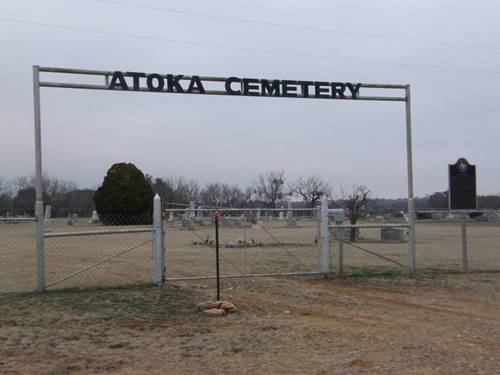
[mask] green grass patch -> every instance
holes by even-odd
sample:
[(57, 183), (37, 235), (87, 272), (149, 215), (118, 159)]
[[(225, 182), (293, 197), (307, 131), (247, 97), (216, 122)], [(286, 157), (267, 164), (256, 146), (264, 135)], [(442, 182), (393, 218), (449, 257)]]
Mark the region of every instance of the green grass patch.
[(168, 286), (159, 287), (149, 284), (142, 284), (129, 286), (119, 287), (76, 289), (65, 289), (36, 293), (8, 294), (0, 296), (0, 317), (8, 321), (24, 325), (34, 324), (38, 325), (55, 324), (60, 321), (67, 323), (74, 321), (96, 322), (103, 321), (120, 324), (133, 322), (152, 323), (175, 321), (195, 314), (195, 303), (208, 299), (208, 296), (197, 290)]

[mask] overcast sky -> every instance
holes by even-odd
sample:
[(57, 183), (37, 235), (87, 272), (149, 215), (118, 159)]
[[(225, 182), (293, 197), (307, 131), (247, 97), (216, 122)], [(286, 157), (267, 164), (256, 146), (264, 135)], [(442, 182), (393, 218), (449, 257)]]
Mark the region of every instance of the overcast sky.
[[(366, 0), (338, 1), (204, 0), (164, 1), (117, 0), (113, 3), (94, 0), (0, 1), (0, 176), (9, 179), (34, 172), (32, 65), (130, 71), (326, 81), (412, 84), (412, 99), (415, 193), (420, 196), (447, 188), (447, 165), (462, 156), (477, 166), (479, 194), (500, 193), (499, 153), (500, 141), (500, 105), (497, 92), (500, 75), (500, 2), (443, 0), (385, 1)], [(244, 185), (251, 183), (260, 172), (284, 170), (288, 179), (317, 174), (329, 179), (338, 194), (339, 188), (364, 183), (379, 197), (404, 197), (407, 191), (404, 113), (404, 103), (181, 95), (72, 90), (44, 88), (42, 94), (43, 169), (53, 176), (75, 181), (82, 187), (96, 187), (111, 164), (127, 160), (153, 176), (184, 176), (205, 183), (218, 181)], [(61, 29), (18, 21), (139, 35), (145, 38)], [(265, 22), (261, 23), (197, 16), (193, 13)], [(308, 28), (274, 26), (267, 23), (304, 26)], [(122, 4), (141, 4), (152, 8), (126, 6)], [(219, 45), (240, 47), (244, 49), (223, 48)]]

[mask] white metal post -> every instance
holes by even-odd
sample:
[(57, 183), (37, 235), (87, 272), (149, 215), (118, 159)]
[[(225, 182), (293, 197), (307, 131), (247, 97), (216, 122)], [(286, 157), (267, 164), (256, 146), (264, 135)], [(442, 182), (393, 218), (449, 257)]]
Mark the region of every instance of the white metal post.
[(34, 114), (34, 129), (35, 151), (35, 173), (36, 179), (35, 186), (36, 194), (35, 213), (37, 225), (36, 230), (36, 253), (37, 291), (41, 291), (45, 290), (45, 254), (44, 231), (44, 216), (42, 170), (42, 156), (41, 133), (40, 95), (39, 76), (39, 66), (33, 66), (33, 80)]
[(468, 264), (468, 260), (467, 239), (467, 214), (463, 214), (462, 217), (461, 229), (462, 249), (462, 271), (467, 273), (469, 269)]
[(156, 194), (153, 201), (153, 240), (154, 262), (154, 269), (153, 282), (159, 285), (161, 285), (164, 280), (164, 256), (163, 233), (163, 227), (161, 209), (161, 200), (158, 194)]
[(415, 214), (414, 199), (413, 174), (412, 151), (411, 109), (411, 100), (410, 85), (407, 85), (405, 89), (406, 95), (406, 130), (407, 166), (408, 188), (408, 222), (409, 226), (408, 235), (408, 241), (409, 253), (408, 266), (411, 273), (415, 273), (416, 269), (415, 231), (415, 224), (416, 218)]
[(336, 275), (338, 276), (342, 275), (343, 271), (343, 232), (344, 232), (343, 228), (339, 228), (339, 230), (337, 234), (338, 238), (338, 244), (336, 250), (337, 250), (336, 255)]
[(320, 272), (326, 274), (331, 272), (331, 267), (329, 247), (329, 231), (328, 224), (329, 226), (328, 217), (328, 198), (324, 195), (321, 200), (321, 214), (320, 233), (321, 251), (319, 255), (319, 261), (318, 268)]

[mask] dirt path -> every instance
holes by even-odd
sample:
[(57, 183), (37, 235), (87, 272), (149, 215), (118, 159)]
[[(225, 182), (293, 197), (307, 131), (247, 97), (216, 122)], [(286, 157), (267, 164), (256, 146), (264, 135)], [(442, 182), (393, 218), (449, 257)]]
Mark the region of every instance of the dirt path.
[(436, 278), (415, 280), (409, 278), (326, 280), (316, 278), (268, 279), (233, 283), (225, 282), (224, 294), (233, 298), (241, 311), (223, 318), (205, 318), (193, 310), (194, 303), (210, 297), (212, 284), (179, 284), (161, 289), (145, 287), (105, 290), (72, 291), (35, 295), (0, 297), (0, 367), (4, 373), (164, 373), (181, 374), (203, 373), (284, 374), (292, 373), (333, 374), (371, 373), (418, 374), (500, 374), (500, 274), (486, 274), (448, 275)]

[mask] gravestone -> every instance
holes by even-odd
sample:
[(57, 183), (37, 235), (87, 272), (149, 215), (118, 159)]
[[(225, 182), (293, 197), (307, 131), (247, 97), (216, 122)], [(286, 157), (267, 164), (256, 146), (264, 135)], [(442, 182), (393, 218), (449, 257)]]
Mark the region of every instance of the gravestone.
[(68, 216), (67, 225), (74, 225), (74, 223), (73, 218), (71, 213), (69, 213)]
[(182, 228), (183, 228), (187, 230), (191, 230), (193, 229), (192, 214), (191, 210), (186, 210), (184, 214), (183, 213)]
[(439, 212), (437, 213), (431, 213), (431, 215), (432, 219), (436, 220), (440, 220), (443, 219), (443, 213)]
[(281, 211), (280, 210), (278, 219), (280, 220), (284, 220), (284, 213), (285, 212)]
[(189, 213), (190, 219), (194, 219), (195, 217), (195, 201), (190, 201), (189, 208)]
[(498, 213), (496, 212), (489, 212), (485, 214), (487, 218), (491, 221), (497, 221), (499, 217), (498, 218)]
[(169, 213), (168, 220), (170, 222), (174, 221), (174, 214), (171, 210)]
[(256, 216), (257, 220), (260, 220), (261, 216), (261, 211), (259, 210), (261, 209), (257, 210), (257, 212)]
[(335, 223), (335, 224), (339, 225), (343, 223), (345, 216), (344, 209), (329, 209), (328, 212), (328, 216), (332, 218)]
[(51, 205), (47, 205), (45, 209), (45, 214), (44, 221), (48, 223), (49, 221), (50, 223), (51, 217)]
[(91, 217), (89, 221), (89, 222), (94, 224), (99, 222), (99, 218), (98, 214), (96, 210), (93, 210)]
[[(335, 240), (340, 238), (340, 234), (342, 234), (342, 240), (345, 241), (350, 241), (351, 229), (352, 228), (334, 228), (333, 232), (333, 236)], [(359, 240), (359, 232), (360, 234), (359, 228), (355, 228), (355, 240)]]
[(399, 228), (381, 228), (381, 241), (385, 243), (402, 243), (403, 241), (403, 229)]
[(291, 209), (292, 204), (290, 200), (288, 201), (287, 218), (287, 227), (295, 227), (297, 226), (297, 222), (293, 215), (293, 213)]
[(245, 219), (247, 223), (256, 224), (257, 222), (256, 213), (251, 211), (245, 211)]

